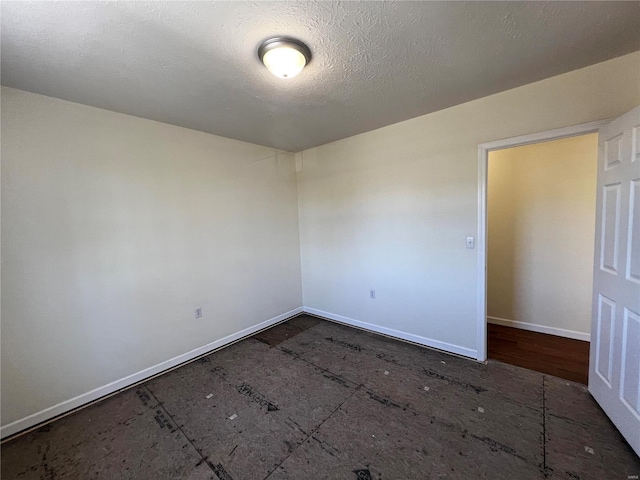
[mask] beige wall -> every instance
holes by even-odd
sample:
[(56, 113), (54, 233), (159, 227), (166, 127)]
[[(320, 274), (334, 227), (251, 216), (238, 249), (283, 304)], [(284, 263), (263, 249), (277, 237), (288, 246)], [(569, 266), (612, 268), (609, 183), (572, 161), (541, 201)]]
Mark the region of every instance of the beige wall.
[(588, 340), (591, 321), (591, 304), (594, 246), (598, 134), (581, 136), (490, 152), (488, 166), (488, 220), (487, 305), (488, 315), (513, 326), (523, 321), (525, 328)]
[[(301, 306), (299, 242), (294, 156), (259, 146), (2, 87), (2, 421), (4, 425), (123, 378)], [(194, 319), (195, 308), (203, 308), (203, 318)]]
[[(465, 249), (465, 236), (478, 236), (478, 145), (485, 142), (618, 116), (640, 103), (640, 52), (632, 54), (373, 131), (301, 152), (302, 169), (298, 174), (304, 306), (344, 318), (374, 325), (378, 328), (403, 332), (418, 340), (472, 356), (477, 352), (478, 251)], [(369, 289), (376, 289), (377, 299), (369, 299)]]

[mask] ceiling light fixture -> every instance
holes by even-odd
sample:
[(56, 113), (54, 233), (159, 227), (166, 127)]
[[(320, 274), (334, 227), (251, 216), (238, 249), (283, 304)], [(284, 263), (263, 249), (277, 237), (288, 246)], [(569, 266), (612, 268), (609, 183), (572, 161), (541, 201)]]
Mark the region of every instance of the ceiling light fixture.
[(281, 78), (292, 78), (299, 74), (306, 65), (311, 59), (311, 52), (307, 45), (296, 39), (289, 37), (273, 37), (261, 43), (258, 49), (258, 55), (260, 59), (270, 72)]

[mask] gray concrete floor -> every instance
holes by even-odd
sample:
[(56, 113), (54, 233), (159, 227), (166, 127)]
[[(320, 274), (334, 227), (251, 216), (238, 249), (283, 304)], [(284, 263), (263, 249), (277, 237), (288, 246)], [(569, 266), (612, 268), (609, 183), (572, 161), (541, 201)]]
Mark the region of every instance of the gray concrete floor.
[(1, 445), (1, 479), (236, 479), (462, 479), (624, 479), (640, 474), (640, 461), (586, 391), (583, 385), (493, 361), (485, 365), (303, 315)]

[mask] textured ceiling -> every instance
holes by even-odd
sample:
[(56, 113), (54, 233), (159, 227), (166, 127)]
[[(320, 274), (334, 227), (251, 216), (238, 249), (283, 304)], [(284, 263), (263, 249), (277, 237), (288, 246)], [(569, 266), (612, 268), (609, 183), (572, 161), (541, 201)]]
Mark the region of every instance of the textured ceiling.
[[(1, 78), (4, 85), (290, 151), (298, 151), (609, 59), (640, 49), (640, 2), (322, 2), (1, 2)], [(315, 58), (297, 78), (283, 81), (269, 74), (256, 57), (256, 46), (267, 37), (282, 34), (298, 37), (309, 45)]]

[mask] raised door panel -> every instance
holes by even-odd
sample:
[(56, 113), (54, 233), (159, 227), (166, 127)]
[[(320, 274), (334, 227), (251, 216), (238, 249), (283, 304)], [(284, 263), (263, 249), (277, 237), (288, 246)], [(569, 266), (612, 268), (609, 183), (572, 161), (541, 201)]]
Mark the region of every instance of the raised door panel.
[(623, 403), (636, 418), (640, 421), (640, 316), (634, 312), (625, 308), (623, 324), (622, 347), (622, 362), (620, 392), (620, 398)]
[(618, 245), (620, 225), (620, 214), (621, 184), (604, 185), (602, 197), (602, 222), (600, 258), (600, 268), (605, 271), (616, 276), (618, 269)]
[(640, 179), (633, 179), (630, 183), (629, 209), (626, 270), (626, 275), (627, 279), (636, 283), (640, 283)]
[(596, 372), (611, 389), (611, 381), (613, 361), (613, 346), (615, 326), (616, 306), (614, 301), (608, 298), (603, 295), (599, 295), (597, 314), (597, 323), (598, 321), (597, 334), (595, 339), (596, 359)]

